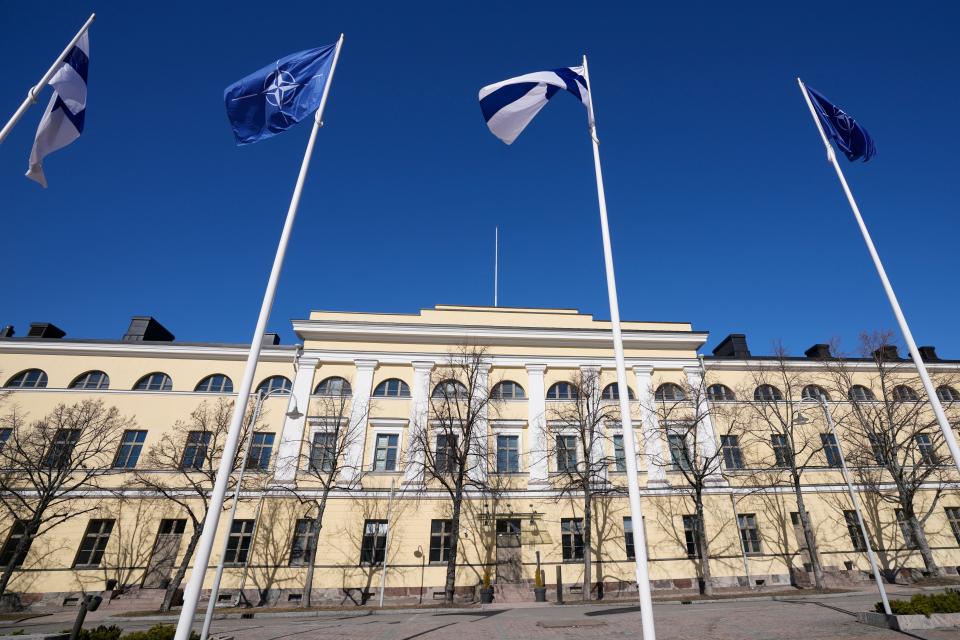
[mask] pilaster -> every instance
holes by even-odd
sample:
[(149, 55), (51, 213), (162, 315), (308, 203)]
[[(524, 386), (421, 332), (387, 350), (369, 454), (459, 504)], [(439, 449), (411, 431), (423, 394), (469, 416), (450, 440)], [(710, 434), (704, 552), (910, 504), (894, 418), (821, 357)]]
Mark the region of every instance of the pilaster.
[(637, 365), (633, 368), (637, 381), (637, 391), (640, 408), (640, 414), (644, 445), (644, 451), (647, 467), (647, 486), (653, 488), (669, 486), (665, 473), (662, 440), (660, 432), (659, 423), (654, 407), (653, 392), (651, 382), (653, 367), (649, 365)]
[(304, 436), (304, 430), (315, 373), (318, 363), (317, 358), (300, 357), (287, 406), (287, 413), (295, 406), (300, 414), (296, 419), (285, 415), (277, 451), (274, 473), (274, 483), (287, 484), (295, 482)]

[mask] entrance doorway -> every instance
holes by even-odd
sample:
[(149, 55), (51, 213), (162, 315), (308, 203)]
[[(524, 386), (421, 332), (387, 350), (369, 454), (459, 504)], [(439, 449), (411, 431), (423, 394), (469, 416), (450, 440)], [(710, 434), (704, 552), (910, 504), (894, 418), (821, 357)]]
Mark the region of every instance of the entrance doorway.
[(517, 583), (522, 580), (521, 539), (521, 519), (497, 519), (496, 527), (497, 574), (496, 579), (498, 583)]
[(143, 579), (142, 588), (146, 589), (165, 588), (169, 582), (171, 572), (174, 566), (186, 523), (186, 519), (162, 519), (160, 525), (158, 533), (148, 566)]

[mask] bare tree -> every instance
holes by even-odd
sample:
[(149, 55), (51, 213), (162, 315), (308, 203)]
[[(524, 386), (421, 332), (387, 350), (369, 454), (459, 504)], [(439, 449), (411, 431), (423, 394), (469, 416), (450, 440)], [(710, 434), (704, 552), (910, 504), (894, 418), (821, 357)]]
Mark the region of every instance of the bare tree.
[[(233, 469), (239, 468), (243, 448), (239, 446), (233, 460), (222, 459), (235, 401), (220, 398), (212, 403), (204, 401), (185, 420), (181, 420), (146, 452), (141, 470), (137, 472), (137, 482), (142, 489), (159, 494), (179, 507), (189, 518), (192, 529), (183, 558), (166, 590), (160, 611), (169, 611), (185, 575), (202, 532), (203, 523), (208, 514), (210, 494), (213, 488), (218, 470), (222, 464), (230, 464)], [(250, 425), (249, 414), (244, 421), (240, 441), (245, 441)], [(231, 475), (228, 490), (236, 483)]]
[(315, 555), (330, 494), (333, 490), (346, 491), (360, 488), (363, 474), (362, 455), (353, 456), (357, 448), (362, 446), (370, 404), (361, 406), (351, 400), (351, 391), (342, 378), (330, 378), (326, 386), (311, 400), (308, 421), (314, 428), (307, 436), (302, 446), (304, 461), (299, 467), (305, 481), (287, 489), (295, 494), (301, 503), (307, 505), (309, 517), (303, 519), (306, 530), (306, 540), (298, 536), (298, 561), (304, 563), (307, 568), (304, 584), (304, 594), (301, 602), (304, 607), (310, 607), (315, 569)]
[[(898, 521), (905, 525), (904, 537), (908, 547), (917, 547), (927, 571), (933, 575), (941, 573), (930, 548), (924, 526), (936, 507), (947, 485), (947, 471), (953, 466), (944, 450), (943, 436), (912, 362), (900, 360), (889, 333), (864, 334), (860, 338), (860, 356), (870, 364), (842, 357), (827, 362), (838, 397), (848, 400), (835, 406), (834, 419), (855, 445), (846, 457), (860, 484), (885, 503), (893, 505), (898, 509)], [(954, 388), (956, 377), (938, 373), (935, 383), (942, 388)], [(945, 404), (946, 411), (956, 414), (958, 409), (951, 404)], [(886, 489), (892, 480), (894, 491)]]
[(488, 475), (496, 469), (488, 460), (487, 421), (496, 406), (496, 400), (490, 393), (487, 376), (489, 366), (485, 359), (486, 351), (483, 347), (463, 345), (449, 355), (444, 363), (438, 366), (431, 375), (431, 393), (428, 402), (425, 424), (414, 425), (408, 455), (408, 466), (424, 490), (439, 487), (448, 495), (450, 511), (449, 551), (446, 559), (445, 602), (452, 603), (454, 599), (462, 508), (468, 494), (478, 492), (482, 495), (492, 495), (496, 489), (496, 483), (490, 481)]
[(798, 412), (808, 382), (797, 368), (791, 367), (788, 354), (778, 345), (771, 360), (762, 362), (750, 372), (751, 383), (740, 390), (740, 400), (737, 404), (740, 425), (747, 425), (754, 440), (767, 442), (768, 453), (759, 460), (755, 472), (758, 484), (765, 486), (789, 486), (793, 491), (797, 506), (797, 513), (802, 529), (804, 542), (814, 576), (815, 587), (821, 591), (824, 587), (823, 569), (817, 548), (816, 539), (810, 516), (805, 506), (802, 481), (804, 473), (811, 468), (822, 467), (823, 442), (820, 436)]
[(583, 368), (569, 382), (569, 393), (563, 401), (552, 403), (545, 426), (546, 456), (555, 467), (552, 484), (558, 492), (558, 500), (563, 497), (580, 502), (583, 514), (583, 525), (580, 533), (583, 539), (583, 577), (582, 598), (588, 601), (591, 597), (593, 549), (594, 509), (599, 498), (623, 491), (608, 480), (608, 470), (615, 460), (607, 451), (609, 439), (606, 433), (606, 427), (619, 422), (620, 414), (616, 398), (605, 399), (601, 397), (599, 369)]
[(96, 510), (100, 503), (95, 493), (100, 487), (99, 478), (111, 472), (109, 460), (103, 452), (115, 450), (123, 431), (135, 424), (132, 418), (122, 416), (117, 408), (107, 406), (101, 401), (85, 400), (71, 405), (60, 404), (42, 418), (30, 421), (27, 414), (15, 407), (0, 418), (0, 428), (10, 429), (6, 442), (0, 446), (0, 500), (6, 513), (13, 521), (19, 538), (11, 560), (0, 575), (0, 595), (5, 594), (11, 578), (35, 539), (69, 520)]

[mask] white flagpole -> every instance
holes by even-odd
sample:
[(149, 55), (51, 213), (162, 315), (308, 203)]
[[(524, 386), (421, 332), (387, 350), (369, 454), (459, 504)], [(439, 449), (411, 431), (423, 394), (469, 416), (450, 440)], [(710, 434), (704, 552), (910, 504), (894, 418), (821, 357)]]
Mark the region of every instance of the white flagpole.
[(29, 89), (27, 96), (13, 115), (0, 132), (0, 142), (1, 144), (10, 132), (31, 105), (37, 103), (37, 95), (46, 85), (59, 68), (63, 61), (85, 32), (88, 30), (95, 18), (95, 13), (92, 13), (85, 23), (37, 84)]
[(957, 470), (960, 471), (960, 451), (949, 422), (942, 407), (926, 368), (874, 244), (840, 166), (833, 147), (830, 143), (815, 110), (807, 90), (801, 79), (797, 78), (798, 83), (827, 151), (827, 159), (833, 166), (841, 184), (879, 276), (907, 346), (922, 382), (923, 386)]
[[(263, 336), (269, 319), (281, 270), (319, 128), (322, 124), (323, 113), (344, 39), (343, 33), (337, 43), (329, 75), (322, 94), (286, 218), (269, 278), (233, 412), (230, 428), (224, 446), (222, 461), (233, 460), (237, 449), (241, 428), (261, 349)], [(200, 539), (198, 543), (192, 571), (184, 595), (184, 600), (177, 626), (175, 640), (188, 640), (215, 538), (230, 475), (232, 471), (230, 464), (220, 464)]]
[(616, 285), (599, 151), (599, 145), (592, 101), (593, 86), (590, 81), (586, 56), (583, 55), (583, 66), (588, 92), (588, 112), (589, 126), (592, 142), (604, 253), (606, 277), (611, 319), (624, 449), (636, 568), (636, 575), (641, 612), (642, 634), (643, 640), (655, 640), (655, 633), (646, 549), (644, 525), (639, 493), (636, 449), (630, 411), (628, 385), (626, 375)]
[(495, 226), (495, 253), (494, 276), (494, 307), (498, 307), (498, 247), (499, 239), (498, 226)]

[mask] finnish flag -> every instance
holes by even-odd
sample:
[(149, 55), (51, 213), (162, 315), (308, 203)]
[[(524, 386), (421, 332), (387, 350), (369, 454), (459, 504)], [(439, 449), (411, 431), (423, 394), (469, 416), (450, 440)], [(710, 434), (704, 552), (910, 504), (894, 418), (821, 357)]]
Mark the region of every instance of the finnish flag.
[(486, 86), (479, 91), (481, 110), (489, 128), (494, 135), (508, 145), (512, 143), (537, 114), (558, 91), (565, 90), (569, 92), (582, 102), (589, 110), (590, 104), (588, 89), (582, 67), (570, 67), (528, 74)]
[(51, 153), (66, 146), (78, 138), (83, 130), (87, 97), (87, 84), (89, 61), (89, 50), (88, 33), (85, 32), (68, 54), (49, 82), (54, 92), (39, 125), (29, 161), (29, 168), (26, 176), (46, 188), (47, 184), (42, 166), (43, 159)]

